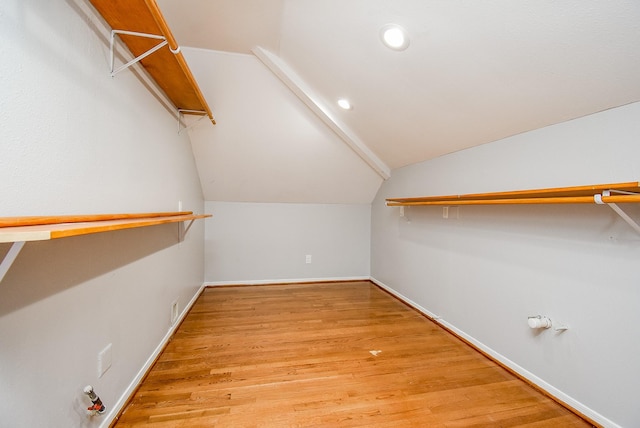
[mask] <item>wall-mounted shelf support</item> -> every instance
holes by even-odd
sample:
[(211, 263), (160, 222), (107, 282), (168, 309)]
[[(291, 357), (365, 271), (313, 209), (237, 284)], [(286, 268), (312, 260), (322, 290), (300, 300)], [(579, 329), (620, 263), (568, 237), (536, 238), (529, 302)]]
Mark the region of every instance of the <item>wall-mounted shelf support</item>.
[(15, 260), (23, 247), (26, 241), (18, 241), (13, 243), (8, 252), (5, 256), (0, 264), (0, 283), (4, 278), (4, 277)]
[[(194, 126), (207, 115), (207, 112), (205, 111), (196, 110), (178, 109), (178, 131), (179, 135), (183, 130), (188, 130)], [(202, 116), (190, 125), (182, 128), (182, 124), (181, 120), (184, 116), (184, 114), (198, 115)]]
[(185, 228), (184, 223), (184, 222), (179, 223), (179, 242), (183, 242), (188, 232), (195, 220), (196, 219), (191, 219), (187, 225), (186, 226)]
[(621, 194), (632, 195), (638, 195), (638, 193), (622, 191), (611, 190), (607, 190), (599, 194), (594, 195), (594, 200), (596, 204), (607, 205), (615, 212), (631, 227), (640, 235), (640, 225), (634, 220), (621, 208), (615, 203), (611, 202), (607, 202), (603, 201), (603, 197), (610, 197), (612, 192)]
[[(144, 33), (122, 30), (112, 30), (110, 40), (110, 52), (111, 76), (113, 77), (121, 71), (126, 69), (150, 55), (168, 44), (167, 40), (164, 36)], [(161, 42), (150, 49), (139, 55), (125, 64), (114, 70), (115, 62), (114, 48), (115, 42), (115, 35), (123, 34), (131, 36), (147, 38), (161, 40)], [(170, 49), (172, 53), (177, 54), (180, 50), (179, 45), (176, 50)]]

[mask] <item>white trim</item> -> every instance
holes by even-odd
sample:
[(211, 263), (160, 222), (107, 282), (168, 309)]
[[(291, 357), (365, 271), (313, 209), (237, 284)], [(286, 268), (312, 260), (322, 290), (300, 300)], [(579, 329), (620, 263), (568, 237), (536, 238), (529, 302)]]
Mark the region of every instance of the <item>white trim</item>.
[(399, 299), (425, 314), (435, 322), (450, 330), (454, 333), (494, 359), (520, 375), (543, 390), (550, 395), (565, 403), (592, 420), (608, 428), (623, 428), (615, 423), (566, 394), (502, 355), (459, 329), (405, 296), (375, 278), (371, 277), (370, 280)]
[(308, 283), (323, 282), (355, 281), (368, 281), (372, 278), (368, 276), (362, 276), (360, 277), (341, 277), (319, 278), (280, 279), (260, 280), (251, 280), (217, 281), (205, 282), (205, 287), (210, 287), (234, 285), (260, 285), (283, 284)]
[(100, 428), (106, 428), (110, 425), (126, 404), (128, 400), (152, 366), (184, 319), (206, 286), (203, 283), (195, 294), (185, 307), (178, 318), (169, 329), (166, 334), (139, 371), (118, 400), (111, 408), (111, 410), (100, 425)]
[(391, 176), (391, 169), (380, 158), (343, 123), (339, 122), (330, 111), (319, 99), (302, 79), (276, 55), (258, 46), (252, 48), (252, 53), (302, 101), (310, 110), (314, 113), (341, 139), (373, 169), (385, 180)]

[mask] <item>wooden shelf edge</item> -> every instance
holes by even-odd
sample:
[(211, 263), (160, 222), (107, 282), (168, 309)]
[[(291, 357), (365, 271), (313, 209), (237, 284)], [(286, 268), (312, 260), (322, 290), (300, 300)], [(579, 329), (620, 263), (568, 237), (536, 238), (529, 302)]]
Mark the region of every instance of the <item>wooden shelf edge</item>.
[(41, 225), (52, 224), (85, 222), (113, 220), (121, 220), (143, 218), (164, 217), (193, 214), (193, 211), (183, 211), (181, 212), (161, 212), (139, 213), (92, 214), (84, 215), (37, 216), (9, 217), (0, 217), (0, 232), (4, 226), (6, 227)]
[[(50, 219), (57, 218), (63, 221), (55, 223), (36, 224), (0, 227), (0, 243), (46, 240), (133, 228), (144, 227), (163, 224), (181, 222), (211, 217), (211, 214), (194, 214), (190, 212), (176, 212), (173, 213), (113, 214), (78, 216), (38, 217), (22, 217), (27, 223), (33, 219)], [(15, 223), (20, 217), (0, 218), (0, 224), (8, 219)]]
[[(640, 203), (640, 183), (636, 182), (621, 183), (555, 188), (537, 189), (501, 192), (457, 195), (434, 196), (401, 198), (387, 198), (386, 202), (388, 206), (423, 206), (434, 205), (439, 206), (462, 205), (496, 205), (519, 204), (561, 204), (596, 203), (593, 195), (601, 195), (608, 190), (615, 191), (609, 196), (602, 196), (602, 202), (607, 203)], [(634, 192), (637, 194), (614, 193), (619, 192)]]

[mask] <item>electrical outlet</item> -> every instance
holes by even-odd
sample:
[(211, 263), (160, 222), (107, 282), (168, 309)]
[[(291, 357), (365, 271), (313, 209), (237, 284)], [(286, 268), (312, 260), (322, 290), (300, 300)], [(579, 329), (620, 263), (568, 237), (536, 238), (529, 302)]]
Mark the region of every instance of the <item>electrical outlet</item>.
[(306, 255), (306, 264), (311, 264), (312, 262), (312, 255)]
[(179, 313), (178, 303), (177, 299), (176, 301), (172, 302), (170, 310), (170, 321), (172, 325), (177, 321)]
[(105, 373), (112, 365), (112, 345), (110, 342), (103, 350), (99, 352), (98, 357), (98, 378), (101, 378)]

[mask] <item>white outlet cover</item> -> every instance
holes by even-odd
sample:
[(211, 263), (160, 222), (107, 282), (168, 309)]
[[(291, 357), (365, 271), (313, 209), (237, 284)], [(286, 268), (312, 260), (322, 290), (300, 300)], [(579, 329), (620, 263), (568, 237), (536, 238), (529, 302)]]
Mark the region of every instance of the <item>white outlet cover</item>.
[(112, 345), (110, 342), (103, 350), (99, 352), (98, 357), (98, 378), (101, 378), (112, 365)]
[(306, 255), (306, 263), (308, 264), (312, 263), (312, 255)]

